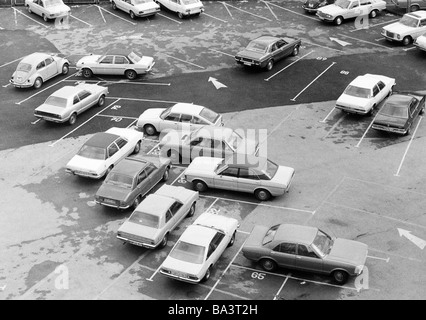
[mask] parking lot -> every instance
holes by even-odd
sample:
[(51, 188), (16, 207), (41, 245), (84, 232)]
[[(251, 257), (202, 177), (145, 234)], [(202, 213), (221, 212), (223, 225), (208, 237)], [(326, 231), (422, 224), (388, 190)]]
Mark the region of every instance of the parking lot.
[[(424, 276), (426, 227), (425, 147), (426, 127), (422, 116), (416, 123), (410, 135), (400, 137), (371, 130), (375, 114), (368, 116), (352, 115), (335, 109), (335, 101), (352, 79), (364, 73), (382, 74), (396, 79), (396, 90), (425, 90), (426, 54), (413, 46), (405, 47), (385, 41), (380, 34), (381, 27), (400, 18), (386, 11), (373, 20), (367, 29), (356, 29), (352, 20), (338, 26), (323, 23), (313, 15), (304, 14), (300, 1), (203, 1), (206, 11), (198, 17), (180, 20), (172, 12), (162, 11), (154, 18), (131, 19), (124, 12), (112, 10), (108, 2), (73, 7), (68, 23), (57, 25), (30, 14), (21, 6), (0, 9), (0, 40), (7, 45), (0, 49), (0, 90), (1, 94), (0, 143), (0, 188), (7, 196), (0, 200), (3, 213), (0, 217), (2, 261), (0, 265), (0, 299), (127, 299), (196, 300), (403, 299), (425, 299)], [(179, 101), (203, 105), (223, 114), (225, 126), (233, 128), (268, 130), (267, 149), (269, 158), (277, 163), (295, 168), (296, 175), (288, 194), (260, 203), (251, 194), (214, 190), (201, 193), (194, 217), (187, 219), (173, 232), (166, 249), (150, 250), (123, 243), (116, 238), (117, 229), (131, 213), (131, 209), (120, 211), (95, 204), (94, 195), (103, 181), (88, 180), (65, 173), (65, 165), (91, 135), (114, 127), (132, 127), (141, 113), (149, 108), (168, 107)], [(335, 236), (364, 242), (369, 248), (365, 273), (342, 286), (336, 285), (330, 277), (283, 269), (271, 274), (242, 256), (241, 248), (255, 224), (272, 225), (279, 223), (292, 223), (315, 226)], [(194, 285), (168, 279), (159, 273), (159, 267), (184, 229), (206, 210), (235, 218), (240, 222), (235, 244), (227, 249), (214, 268), (212, 276), (206, 283)], [(74, 84), (82, 81), (108, 86), (109, 92), (104, 107), (91, 109), (79, 116), (75, 126), (47, 123), (34, 117), (33, 110), (61, 86)], [(132, 81), (119, 77), (108, 76), (86, 79), (76, 72), (75, 63), (81, 56), (130, 47), (156, 59), (153, 72)], [(256, 36), (267, 33), (302, 38), (300, 55), (282, 60), (267, 72), (246, 69), (235, 64), (234, 54)], [(71, 60), (70, 74), (49, 80), (40, 90), (14, 88), (8, 81), (21, 58), (35, 51), (59, 52)], [(191, 187), (182, 177), (186, 166), (174, 164), (167, 184)], [(146, 137), (142, 144), (142, 154), (157, 154), (158, 136)], [(223, 85), (217, 89), (211, 78)]]

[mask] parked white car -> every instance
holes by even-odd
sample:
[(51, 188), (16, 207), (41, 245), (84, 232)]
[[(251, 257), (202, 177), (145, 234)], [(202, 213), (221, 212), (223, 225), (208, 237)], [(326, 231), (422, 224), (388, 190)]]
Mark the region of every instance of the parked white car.
[(380, 12), (386, 9), (386, 2), (382, 0), (337, 0), (334, 4), (330, 4), (325, 6), (318, 9), (316, 15), (323, 21), (329, 22), (333, 22), (337, 25), (341, 25), (346, 19), (354, 18), (367, 15), (371, 18), (375, 18), (378, 14)]
[(199, 198), (199, 193), (180, 186), (164, 185), (154, 193), (147, 196), (136, 208), (131, 215), (119, 228), (117, 234), (117, 238), (126, 242), (151, 249), (158, 248), (164, 248), (167, 244), (170, 233), (180, 224), (185, 217), (192, 217), (195, 212), (196, 203)]
[(108, 94), (108, 88), (106, 87), (95, 84), (80, 83), (76, 86), (65, 86), (56, 91), (48, 97), (44, 103), (35, 109), (34, 115), (38, 118), (53, 122), (63, 123), (68, 121), (70, 125), (73, 125), (76, 121), (78, 115), (95, 105), (102, 107), (105, 103), (105, 98)]
[(114, 52), (103, 55), (89, 55), (82, 58), (76, 63), (77, 71), (80, 71), (84, 78), (89, 78), (95, 75), (124, 75), (130, 80), (134, 80), (139, 75), (149, 73), (155, 64), (153, 57), (145, 56), (140, 56), (132, 51), (125, 51), (123, 52)]
[(382, 28), (382, 34), (387, 40), (392, 41), (399, 42), (406, 46), (412, 43), (416, 39), (420, 36), (426, 33), (426, 10), (421, 10), (404, 14), (402, 18), (397, 22), (388, 25)]
[(154, 15), (160, 11), (160, 6), (152, 0), (111, 0), (112, 9), (116, 10), (119, 9), (129, 14), (132, 19), (136, 19), (136, 17), (145, 17)]
[(222, 116), (208, 108), (194, 104), (184, 103), (178, 103), (168, 108), (151, 108), (144, 111), (139, 117), (137, 123), (137, 129), (144, 130), (147, 135), (153, 135), (166, 130), (193, 130), (199, 128), (204, 125), (223, 126)]
[(26, 88), (33, 87), (38, 90), (46, 81), (56, 76), (61, 74), (65, 75), (68, 74), (70, 62), (66, 58), (55, 55), (37, 52), (24, 57), (19, 63), (9, 82), (16, 87), (21, 88)]
[(394, 78), (392, 78), (380, 75), (368, 74), (356, 77), (348, 86), (336, 101), (336, 108), (347, 112), (361, 114), (363, 115), (372, 113), (375, 108), (379, 105), (381, 101), (392, 94), (393, 88), (396, 83)]
[(66, 172), (72, 174), (90, 178), (98, 179), (106, 176), (118, 162), (127, 156), (133, 153), (139, 153), (143, 137), (143, 133), (133, 129), (112, 127), (105, 132), (96, 133), (86, 141), (74, 157), (66, 164)]
[(197, 283), (206, 281), (210, 278), (213, 266), (219, 259), (227, 247), (234, 245), (236, 231), (239, 225), (236, 219), (216, 214), (205, 212), (199, 216), (193, 224), (187, 227), (180, 237), (171, 251), (160, 267), (160, 273), (171, 278), (191, 283)]
[(413, 43), (417, 48), (421, 50), (426, 51), (426, 34), (420, 36), (415, 39)]
[(42, 17), (45, 22), (49, 20), (64, 17), (70, 14), (71, 10), (69, 6), (65, 5), (62, 0), (25, 0), (25, 5), (29, 13), (34, 13)]
[(153, 0), (163, 6), (169, 10), (177, 13), (179, 18), (182, 19), (189, 16), (194, 15), (198, 15), (204, 12), (204, 6), (200, 0)]

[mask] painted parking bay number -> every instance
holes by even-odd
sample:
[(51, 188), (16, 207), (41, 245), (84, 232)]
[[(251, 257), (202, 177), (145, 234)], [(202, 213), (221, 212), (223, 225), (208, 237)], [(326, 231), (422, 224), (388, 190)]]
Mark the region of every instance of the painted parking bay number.
[[(121, 117), (115, 116), (116, 117), (112, 117), (111, 120), (112, 121), (117, 122), (119, 122), (123, 119)], [(115, 105), (110, 108), (113, 110), (117, 110), (121, 108), (121, 105)]]
[(265, 273), (253, 272), (251, 275), (252, 278), (255, 279), (262, 280), (264, 279), (266, 275)]

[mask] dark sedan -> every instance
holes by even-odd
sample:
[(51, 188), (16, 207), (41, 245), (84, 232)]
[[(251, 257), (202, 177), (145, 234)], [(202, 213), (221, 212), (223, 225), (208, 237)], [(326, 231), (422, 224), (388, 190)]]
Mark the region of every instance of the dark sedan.
[(302, 7), (307, 13), (316, 13), (317, 9), (322, 7), (326, 5), (332, 4), (336, 1), (334, 0), (306, 0)]
[(385, 102), (376, 116), (372, 125), (372, 128), (378, 130), (406, 135), (410, 134), (412, 127), (418, 116), (424, 113), (425, 107), (425, 95), (421, 95), (408, 93), (396, 93), (389, 97)]
[(291, 55), (295, 56), (298, 55), (301, 42), (301, 40), (287, 37), (264, 36), (260, 36), (249, 43), (246, 48), (235, 55), (235, 59), (237, 63), (247, 66), (253, 66), (263, 68), (267, 70), (271, 70), (276, 62), (286, 57)]

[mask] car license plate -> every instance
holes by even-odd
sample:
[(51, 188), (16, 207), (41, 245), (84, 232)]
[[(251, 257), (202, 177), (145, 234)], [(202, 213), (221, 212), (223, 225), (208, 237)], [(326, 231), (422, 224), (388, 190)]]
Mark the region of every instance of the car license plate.
[(104, 199), (104, 202), (107, 203), (112, 204), (116, 204), (116, 201), (111, 199)]
[(187, 278), (187, 274), (182, 272), (175, 271), (171, 272), (174, 273), (172, 274), (178, 277), (185, 278)]
[(249, 62), (244, 62), (244, 66), (245, 65), (251, 66), (253, 64)]

